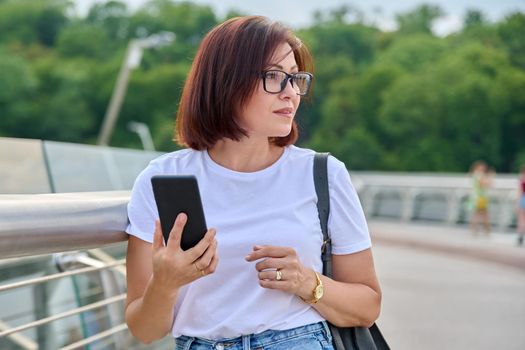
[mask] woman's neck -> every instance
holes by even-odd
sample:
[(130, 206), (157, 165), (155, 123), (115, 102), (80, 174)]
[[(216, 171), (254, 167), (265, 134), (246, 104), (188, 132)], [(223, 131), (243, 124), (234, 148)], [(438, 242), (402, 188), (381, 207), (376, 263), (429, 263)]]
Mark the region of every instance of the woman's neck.
[(240, 141), (234, 141), (229, 139), (225, 139), (217, 142), (212, 148), (208, 149), (208, 153), (212, 160), (223, 167), (240, 172), (253, 172), (262, 170), (270, 166), (280, 158), (284, 150), (282, 147), (276, 146), (265, 140), (254, 140), (247, 138)]

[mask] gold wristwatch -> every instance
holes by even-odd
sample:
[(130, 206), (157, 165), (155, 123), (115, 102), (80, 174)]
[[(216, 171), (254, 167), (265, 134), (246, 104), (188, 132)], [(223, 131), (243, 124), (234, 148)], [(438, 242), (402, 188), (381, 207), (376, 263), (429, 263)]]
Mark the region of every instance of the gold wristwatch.
[(313, 290), (312, 293), (312, 299), (308, 300), (301, 298), (304, 302), (311, 304), (314, 304), (318, 302), (322, 297), (324, 293), (324, 289), (322, 281), (318, 273), (314, 271), (317, 280), (317, 284)]

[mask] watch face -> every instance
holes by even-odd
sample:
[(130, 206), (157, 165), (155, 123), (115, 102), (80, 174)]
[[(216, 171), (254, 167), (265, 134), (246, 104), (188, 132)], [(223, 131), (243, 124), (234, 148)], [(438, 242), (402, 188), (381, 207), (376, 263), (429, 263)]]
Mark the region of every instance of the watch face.
[(316, 300), (318, 300), (323, 296), (324, 290), (323, 286), (322, 285), (318, 285), (320, 286), (317, 286), (314, 292), (314, 296)]

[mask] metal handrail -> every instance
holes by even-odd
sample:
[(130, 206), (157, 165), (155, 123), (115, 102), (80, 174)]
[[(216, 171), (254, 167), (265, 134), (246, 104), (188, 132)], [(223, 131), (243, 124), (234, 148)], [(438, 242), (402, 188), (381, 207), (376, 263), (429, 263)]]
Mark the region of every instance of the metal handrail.
[[(353, 181), (367, 186), (394, 187), (413, 187), (432, 189), (430, 190), (441, 189), (447, 190), (454, 189), (469, 190), (472, 186), (470, 177), (466, 174), (442, 173), (406, 173), (384, 172), (369, 172), (351, 171), (350, 173)], [(496, 191), (505, 190), (517, 190), (519, 182), (517, 176), (506, 174), (497, 174), (492, 181), (492, 189)]]
[(60, 350), (70, 350), (77, 349), (94, 342), (108, 337), (115, 334), (128, 329), (127, 324), (121, 324), (101, 332), (95, 335), (89, 337), (68, 345), (59, 349)]
[(0, 195), (0, 258), (4, 259), (14, 257), (95, 248), (127, 240), (127, 235), (124, 231), (127, 224), (127, 212), (126, 207), (130, 193), (126, 190), (125, 191), (28, 195)]
[(6, 291), (12, 289), (18, 288), (40, 283), (47, 282), (65, 277), (66, 277), (97, 271), (99, 271), (125, 264), (125, 259), (121, 259), (113, 263), (109, 263), (99, 267), (88, 267), (54, 274), (22, 281), (12, 283), (3, 285), (0, 285), (0, 292)]
[(108, 298), (104, 300), (93, 303), (80, 307), (67, 311), (32, 322), (0, 332), (0, 338), (15, 333), (39, 326), (55, 321), (59, 319), (71, 316), (87, 311), (102, 307), (103, 306), (124, 300), (126, 297), (126, 293), (123, 293), (116, 296)]
[[(22, 334), (13, 334), (9, 335), (9, 337), (12, 341), (24, 349), (29, 350), (34, 350), (38, 349), (38, 344), (31, 339), (26, 336)], [(9, 329), (11, 328), (11, 326), (5, 323), (0, 320), (0, 330)]]

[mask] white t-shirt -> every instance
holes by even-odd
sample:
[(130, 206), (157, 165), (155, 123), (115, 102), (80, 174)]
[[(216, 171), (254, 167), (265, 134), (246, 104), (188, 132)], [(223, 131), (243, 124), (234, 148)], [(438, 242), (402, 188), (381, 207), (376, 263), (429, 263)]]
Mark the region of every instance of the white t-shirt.
[[(263, 288), (259, 285), (255, 262), (247, 262), (244, 257), (251, 252), (254, 245), (275, 245), (295, 248), (301, 261), (306, 267), (322, 272), (321, 250), (322, 234), (316, 206), (317, 200), (313, 179), (313, 151), (288, 145), (279, 160), (266, 169), (249, 173), (237, 172), (223, 167), (213, 161), (206, 152), (187, 149), (163, 155), (152, 161), (136, 180), (128, 207), (129, 224), (126, 232), (148, 242), (153, 240), (154, 222), (158, 217), (150, 180), (153, 175), (164, 174), (191, 174), (197, 177), (208, 227), (217, 229), (219, 263), (216, 271), (181, 288), (174, 311), (175, 317), (172, 333), (174, 337), (184, 335), (217, 340), (265, 331), (269, 329), (283, 330), (321, 321), (322, 317), (318, 312), (295, 295), (281, 291)], [(349, 254), (370, 248), (371, 243), (365, 218), (357, 195), (344, 164), (330, 155), (328, 162), (328, 171), (330, 202), (329, 232), (332, 239), (332, 254)]]

